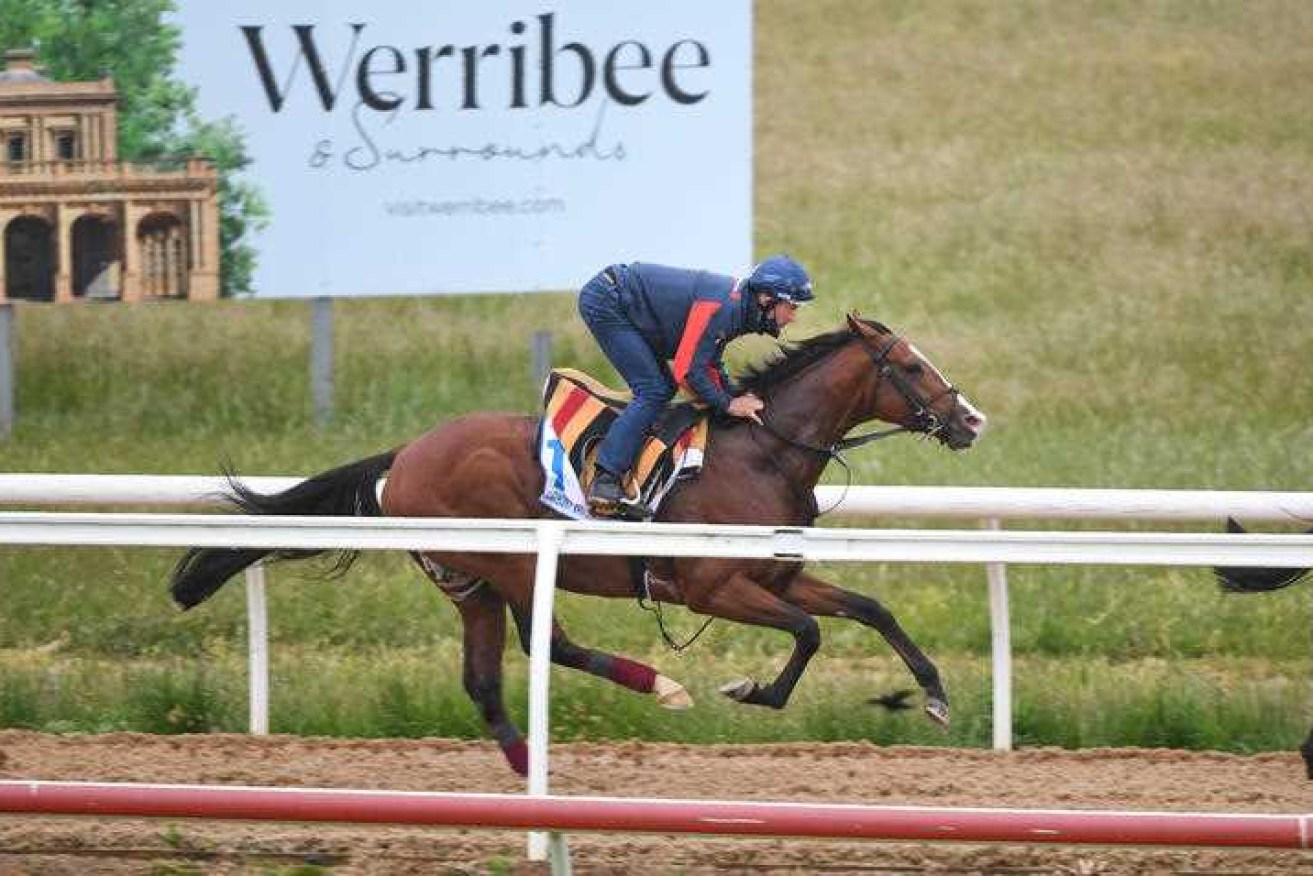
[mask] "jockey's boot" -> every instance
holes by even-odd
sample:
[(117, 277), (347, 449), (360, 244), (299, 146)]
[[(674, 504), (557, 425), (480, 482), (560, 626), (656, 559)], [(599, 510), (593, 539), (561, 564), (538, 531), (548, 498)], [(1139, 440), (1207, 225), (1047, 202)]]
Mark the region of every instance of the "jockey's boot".
[(642, 500), (628, 496), (623, 486), (621, 477), (599, 466), (588, 493), (587, 500), (590, 513), (596, 517), (609, 518), (644, 519)]

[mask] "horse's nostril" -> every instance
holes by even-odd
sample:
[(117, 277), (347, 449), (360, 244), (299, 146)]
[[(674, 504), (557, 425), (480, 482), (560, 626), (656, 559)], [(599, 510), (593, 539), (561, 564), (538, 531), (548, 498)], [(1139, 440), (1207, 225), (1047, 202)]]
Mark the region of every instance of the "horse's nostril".
[(966, 415), (965, 420), (966, 424), (972, 427), (978, 427), (982, 422), (980, 417), (975, 415)]

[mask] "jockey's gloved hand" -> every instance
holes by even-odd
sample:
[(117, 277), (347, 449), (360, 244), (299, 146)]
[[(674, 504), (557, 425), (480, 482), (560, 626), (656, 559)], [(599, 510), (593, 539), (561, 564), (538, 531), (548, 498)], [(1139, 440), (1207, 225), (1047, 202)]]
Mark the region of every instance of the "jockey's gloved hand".
[(727, 408), (725, 412), (734, 417), (751, 420), (762, 425), (760, 413), (765, 407), (764, 402), (758, 397), (750, 392), (733, 398)]

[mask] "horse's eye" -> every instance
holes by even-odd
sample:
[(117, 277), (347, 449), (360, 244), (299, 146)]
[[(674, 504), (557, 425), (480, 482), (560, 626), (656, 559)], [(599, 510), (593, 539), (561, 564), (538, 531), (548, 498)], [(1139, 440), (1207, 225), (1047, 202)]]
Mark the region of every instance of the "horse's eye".
[(911, 363), (906, 369), (909, 374), (918, 377), (922, 375), (924, 370), (922, 365), (919, 363)]

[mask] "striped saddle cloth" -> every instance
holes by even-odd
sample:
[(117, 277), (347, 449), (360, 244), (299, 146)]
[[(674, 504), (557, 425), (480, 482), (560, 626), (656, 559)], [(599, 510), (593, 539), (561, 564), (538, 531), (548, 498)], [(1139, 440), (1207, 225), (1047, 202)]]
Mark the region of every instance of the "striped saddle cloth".
[[(594, 474), (597, 450), (608, 429), (632, 397), (627, 393), (615, 392), (588, 375), (573, 369), (552, 369), (543, 391), (544, 414), (540, 424), (537, 445), (546, 480), (540, 500), (548, 507), (573, 519), (590, 519), (585, 496)], [(632, 495), (640, 496), (650, 515), (655, 514), (660, 502), (679, 480), (695, 476), (701, 467), (708, 431), (707, 412), (688, 401), (668, 407), (651, 431), (630, 474), (625, 479), (625, 489)]]

